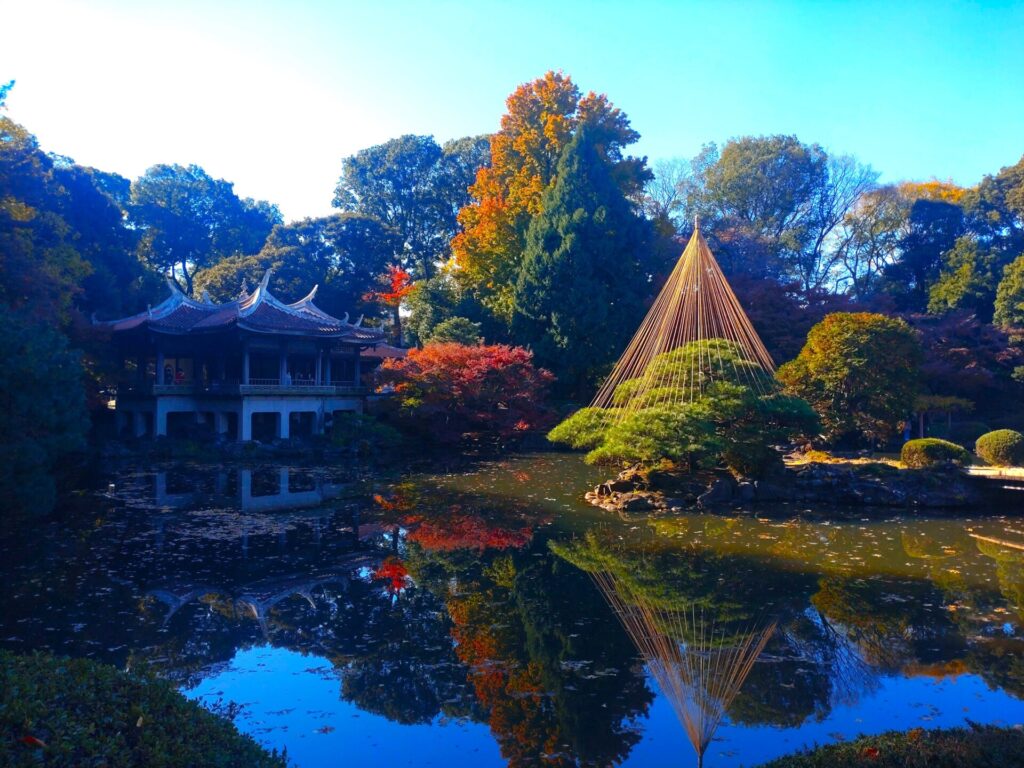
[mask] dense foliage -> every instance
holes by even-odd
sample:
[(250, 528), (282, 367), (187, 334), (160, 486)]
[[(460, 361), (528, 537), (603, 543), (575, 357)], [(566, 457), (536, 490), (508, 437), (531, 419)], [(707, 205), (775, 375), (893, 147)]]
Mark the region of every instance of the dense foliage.
[(828, 439), (835, 442), (851, 437), (876, 442), (884, 442), (896, 433), (899, 423), (911, 413), (919, 385), (920, 346), (913, 332), (904, 321), (872, 313), (834, 313), (812, 328), (803, 349), (797, 358), (778, 369), (778, 377), (789, 394), (805, 398), (820, 416)]
[(379, 372), (379, 383), (393, 388), (395, 416), (399, 423), (427, 437), (444, 442), (459, 441), (466, 433), (509, 438), (544, 425), (548, 415), (544, 403), (547, 390), (552, 378), (550, 373), (535, 366), (531, 352), (522, 348), (499, 345), (465, 345), (454, 343), (440, 343), (412, 350), (406, 358), (386, 360)]
[(470, 190), (472, 199), (457, 215), (461, 230), (451, 243), (459, 281), (495, 316), (509, 323), (516, 312), (513, 292), (526, 247), (527, 234), (533, 218), (543, 210), (543, 196), (556, 177), (559, 160), (580, 125), (587, 124), (593, 132), (592, 141), (611, 168), (612, 177), (622, 194), (628, 196), (638, 193), (650, 175), (643, 160), (624, 156), (623, 149), (638, 140), (639, 134), (631, 128), (628, 118), (602, 95), (590, 93), (583, 97), (570, 77), (550, 71), (542, 77), (518, 87), (506, 100), (508, 111), (502, 118), (500, 130), (490, 138), (490, 164), (480, 169)]
[(586, 461), (653, 464), (665, 460), (693, 466), (703, 465), (714, 466), (721, 462), (740, 475), (761, 475), (780, 459), (772, 446), (815, 433), (818, 421), (806, 402), (779, 392), (775, 382), (734, 344), (722, 339), (694, 342), (654, 358), (640, 378), (626, 380), (617, 387), (613, 395), (614, 409), (582, 408), (549, 432), (549, 440), (589, 451)]
[(906, 466), (912, 468), (924, 468), (949, 462), (965, 465), (970, 463), (970, 454), (967, 450), (953, 442), (935, 438), (923, 438), (908, 441), (901, 449), (900, 460)]
[(263, 750), (251, 737), (240, 734), (233, 725), (180, 694), (170, 683), (151, 677), (125, 674), (114, 668), (84, 659), (60, 659), (42, 655), (18, 656), (0, 650), (0, 763), (6, 766), (36, 766), (105, 765), (113, 767), (148, 766), (155, 768), (185, 768), (190, 766), (251, 767), (286, 766), (286, 758)]
[(650, 223), (635, 213), (616, 180), (614, 164), (602, 153), (598, 128), (583, 122), (565, 148), (559, 161), (554, 183), (542, 197), (540, 213), (533, 218), (526, 237), (519, 274), (513, 290), (514, 310), (513, 327), (518, 339), (531, 345), (540, 363), (554, 372), (563, 392), (577, 395), (592, 392), (594, 371), (604, 371), (626, 345), (642, 317), (646, 285), (640, 281), (622, 281), (622, 274), (641, 274), (654, 236)]
[(1024, 765), (1024, 733), (1018, 729), (973, 725), (969, 728), (955, 728), (931, 730), (916, 728), (906, 732), (893, 731), (821, 747), (817, 749), (779, 758), (763, 764), (762, 768), (849, 768), (864, 766), (874, 766), (878, 768), (972, 768), (983, 765), (1016, 768)]
[(0, 324), (5, 330), (0, 336), (0, 358), (5, 362), (0, 368), (0, 495), (4, 500), (4, 511), (7, 518), (48, 512), (54, 504), (57, 489), (56, 470), (62, 459), (84, 448), (87, 429), (81, 355), (69, 349), (65, 337), (43, 323), (27, 319), (0, 304)]
[(1019, 432), (1008, 429), (1000, 429), (985, 434), (978, 438), (975, 445), (975, 453), (987, 463), (994, 466), (1024, 466), (1024, 436)]

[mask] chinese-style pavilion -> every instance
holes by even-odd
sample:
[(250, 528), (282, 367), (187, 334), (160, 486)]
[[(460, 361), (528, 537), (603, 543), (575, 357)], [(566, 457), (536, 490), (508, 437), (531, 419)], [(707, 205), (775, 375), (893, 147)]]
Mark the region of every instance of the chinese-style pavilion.
[(320, 434), (338, 411), (362, 411), (369, 390), (362, 386), (361, 357), (385, 342), (383, 332), (348, 322), (326, 314), (314, 304), (316, 287), (302, 300), (287, 305), (273, 296), (269, 290), (270, 270), (251, 294), (244, 286), (237, 300), (214, 304), (205, 293), (201, 301), (188, 297), (170, 280), (171, 295), (164, 302), (137, 315), (98, 324), (109, 329), (122, 361), (122, 380), (117, 389), (116, 406), (119, 429), (130, 429), (134, 435), (167, 435), (169, 427), (207, 424), (219, 434), (246, 441), (256, 436), (288, 438), (294, 430)]

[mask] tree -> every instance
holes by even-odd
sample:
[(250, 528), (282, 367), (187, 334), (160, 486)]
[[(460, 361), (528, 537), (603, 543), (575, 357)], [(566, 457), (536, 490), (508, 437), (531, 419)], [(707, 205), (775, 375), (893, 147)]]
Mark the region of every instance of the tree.
[(441, 322), (433, 328), (427, 342), (431, 344), (444, 343), (456, 343), (464, 345), (475, 345), (481, 343), (480, 324), (473, 322), (466, 318), (455, 316)]
[(379, 277), (379, 281), (384, 287), (368, 292), (364, 298), (368, 301), (377, 301), (390, 309), (392, 313), (392, 320), (396, 342), (401, 347), (403, 340), (400, 309), (404, 300), (413, 290), (410, 274), (400, 266), (390, 265), (385, 273)]
[(0, 304), (0, 324), (5, 330), (0, 336), (0, 351), (4, 364), (0, 369), (0, 489), (8, 516), (17, 517), (48, 514), (56, 498), (55, 471), (62, 459), (83, 448), (88, 427), (83, 386), (83, 373), (79, 354), (69, 350), (66, 339), (59, 333), (41, 322), (32, 320)]
[(4, 84), (0, 84), (0, 109), (4, 109), (6, 106), (6, 100), (16, 81), (12, 80)]
[(592, 143), (611, 165), (611, 176), (626, 197), (638, 196), (650, 175), (644, 160), (623, 156), (623, 149), (638, 140), (639, 134), (631, 128), (627, 116), (609, 103), (606, 97), (591, 93), (583, 97), (570, 77), (550, 71), (541, 78), (518, 87), (506, 101), (508, 112), (502, 117), (500, 130), (492, 136), (490, 165), (480, 169), (470, 190), (472, 201), (459, 212), (458, 219), (462, 229), (451, 244), (459, 282), (496, 317), (510, 324), (515, 312), (513, 293), (531, 219), (541, 211), (544, 192), (552, 184), (561, 154), (581, 123), (590, 125)]
[(623, 350), (642, 315), (646, 286), (642, 280), (622, 280), (623, 275), (643, 275), (645, 256), (654, 238), (649, 222), (635, 214), (613, 177), (613, 167), (596, 144), (588, 126), (583, 125), (569, 142), (557, 167), (555, 181), (543, 197), (541, 211), (531, 222), (512, 299), (516, 313), (512, 324), (517, 340), (532, 345), (540, 364), (554, 371), (563, 391), (578, 395), (588, 388), (595, 372), (601, 372)]
[(996, 292), (993, 322), (1001, 328), (1019, 330), (1024, 328), (1024, 255), (1021, 255), (1005, 267)]
[(749, 273), (757, 277), (786, 275), (799, 280), (804, 290), (820, 289), (830, 280), (837, 256), (830, 248), (832, 234), (861, 196), (873, 188), (878, 174), (849, 156), (829, 156), (818, 144), (804, 145), (794, 136), (779, 135), (764, 137), (745, 137), (729, 141), (720, 151), (709, 144), (693, 162), (698, 170), (689, 186), (687, 207), (691, 213), (699, 214), (715, 245), (726, 273)]
[(853, 436), (877, 443), (890, 439), (896, 432), (898, 423), (909, 415), (919, 389), (920, 345), (912, 329), (902, 320), (871, 313), (843, 313), (831, 314), (811, 329), (804, 347), (796, 359), (779, 368), (777, 376), (788, 393), (808, 401), (821, 418), (826, 437), (833, 443)]
[(480, 326), (481, 334), (484, 338), (496, 338), (501, 329), (497, 327), (495, 321), (453, 277), (448, 269), (443, 269), (431, 278), (417, 281), (407, 298), (406, 304), (409, 314), (403, 325), (409, 342), (422, 345), (431, 338), (434, 328), (446, 321), (457, 317), (466, 319)]
[(418, 278), (427, 278), (434, 274), (437, 264), (448, 257), (450, 244), (457, 230), (456, 214), (469, 200), (468, 190), (478, 169), (487, 163), (489, 146), (488, 136), (468, 137), (447, 143), (441, 148), (431, 136), (406, 135), (360, 151), (344, 160), (342, 174), (335, 191), (333, 206), (343, 211), (373, 216), (398, 232), (401, 240), (394, 257), (404, 269), (409, 270)]
[(533, 365), (532, 354), (523, 348), (500, 345), (465, 346), (452, 343), (443, 343), (410, 350), (407, 358), (386, 360), (379, 370), (380, 382), (394, 387), (398, 421), (441, 442), (457, 442), (466, 432), (508, 438), (543, 425), (548, 415), (543, 401), (552, 378), (550, 373)]
[(958, 239), (952, 249), (943, 256), (944, 269), (929, 289), (928, 312), (938, 313), (960, 309), (972, 311), (983, 323), (992, 320), (994, 298), (998, 280), (996, 273), (996, 257), (971, 237), (963, 236)]
[(0, 302), (52, 323), (60, 323), (65, 321), (90, 267), (74, 245), (74, 234), (62, 215), (64, 192), (56, 178), (53, 161), (39, 149), (36, 139), (27, 130), (4, 117), (0, 117), (0, 260)]
[(197, 270), (211, 266), (221, 258), (238, 253), (254, 254), (261, 248), (274, 225), (282, 222), (279, 210), (269, 203), (238, 198), (230, 182), (212, 179), (200, 166), (157, 165), (148, 169), (144, 175), (131, 184), (130, 217), (140, 234), (140, 255), (152, 267), (183, 283), (183, 289), (190, 295), (193, 291), (193, 276)]
[(884, 269), (884, 289), (893, 296), (899, 308), (906, 311), (923, 311), (928, 304), (930, 287), (939, 277), (943, 264), (943, 256), (952, 249), (965, 230), (964, 212), (960, 204), (965, 190), (954, 185), (936, 181), (924, 183), (900, 185), (900, 192), (910, 203), (909, 216), (899, 243), (899, 258)]
[(854, 299), (862, 300), (870, 296), (877, 288), (882, 274), (900, 258), (900, 242), (905, 235), (911, 204), (897, 185), (887, 185), (864, 193), (846, 214), (837, 230), (836, 262), (834, 279), (836, 286)]
[(339, 317), (372, 310), (374, 303), (363, 298), (376, 288), (379, 276), (384, 272), (398, 245), (398, 233), (374, 218), (352, 212), (319, 218), (310, 218), (275, 227), (256, 256), (231, 256), (196, 274), (194, 283), (197, 291), (207, 291), (214, 300), (230, 300), (237, 296), (244, 280), (251, 289), (257, 285), (266, 269), (273, 268), (272, 290), (283, 300), (294, 301), (307, 294), (314, 285), (318, 285), (317, 304), (324, 310)]
[(996, 175), (986, 175), (977, 187), (965, 191), (961, 200), (969, 229), (986, 245), (992, 248), (1003, 256), (1020, 254), (1024, 249), (1024, 155), (1015, 165), (1002, 168)]
[(807, 402), (780, 393), (774, 381), (735, 344), (723, 339), (697, 340), (655, 357), (640, 377), (619, 383), (612, 397), (615, 409), (583, 408), (548, 433), (550, 440), (589, 450), (586, 462), (639, 463), (650, 466), (666, 460), (690, 467), (725, 464), (739, 475), (762, 475), (780, 461), (772, 446), (814, 433), (819, 425)]

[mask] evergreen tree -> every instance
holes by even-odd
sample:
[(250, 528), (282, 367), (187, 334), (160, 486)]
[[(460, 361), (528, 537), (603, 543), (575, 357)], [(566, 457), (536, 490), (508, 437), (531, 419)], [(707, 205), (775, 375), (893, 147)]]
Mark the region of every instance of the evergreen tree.
[(640, 279), (645, 253), (651, 248), (654, 235), (650, 222), (637, 215), (614, 177), (612, 163), (601, 152), (588, 127), (583, 126), (566, 146), (556, 172), (556, 181), (544, 195), (541, 213), (534, 217), (527, 234), (526, 245), (514, 291), (514, 332), (518, 341), (532, 345), (539, 364), (555, 372), (563, 394), (586, 394), (587, 385), (606, 368), (624, 348), (642, 316), (645, 280)]
[(1024, 255), (1020, 255), (1005, 268), (996, 293), (994, 323), (1004, 328), (1019, 329), (1024, 327)]

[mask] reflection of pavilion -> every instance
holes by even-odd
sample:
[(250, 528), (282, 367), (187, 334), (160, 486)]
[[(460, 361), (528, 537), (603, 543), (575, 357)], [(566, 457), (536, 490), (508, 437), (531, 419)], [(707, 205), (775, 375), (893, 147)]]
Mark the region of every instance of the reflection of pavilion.
[[(220, 471), (215, 474), (213, 490), (216, 496), (225, 497), (234, 496), (239, 509), (244, 512), (256, 512), (317, 506), (328, 500), (339, 497), (349, 484), (330, 482), (320, 476), (287, 467), (278, 467), (270, 470), (240, 469), (234, 472)], [(210, 495), (194, 487), (172, 492), (168, 482), (168, 471), (156, 472), (154, 493), (156, 505), (165, 508), (177, 509), (189, 507), (199, 501), (207, 501)], [(257, 482), (254, 486), (254, 472), (257, 473)]]
[(208, 583), (178, 585), (168, 588), (156, 588), (145, 591), (145, 595), (156, 599), (166, 605), (168, 610), (162, 622), (165, 627), (177, 612), (187, 605), (206, 597), (218, 597), (232, 608), (235, 615), (253, 617), (259, 624), (265, 637), (269, 634), (267, 620), (270, 611), (280, 603), (293, 597), (298, 597), (306, 601), (313, 610), (318, 609), (314, 594), (318, 588), (333, 587), (340, 592), (347, 592), (353, 575), (365, 568), (375, 568), (382, 561), (382, 554), (364, 551), (355, 551), (335, 561), (334, 566), (329, 572), (317, 574), (295, 574), (243, 584), (234, 588)]

